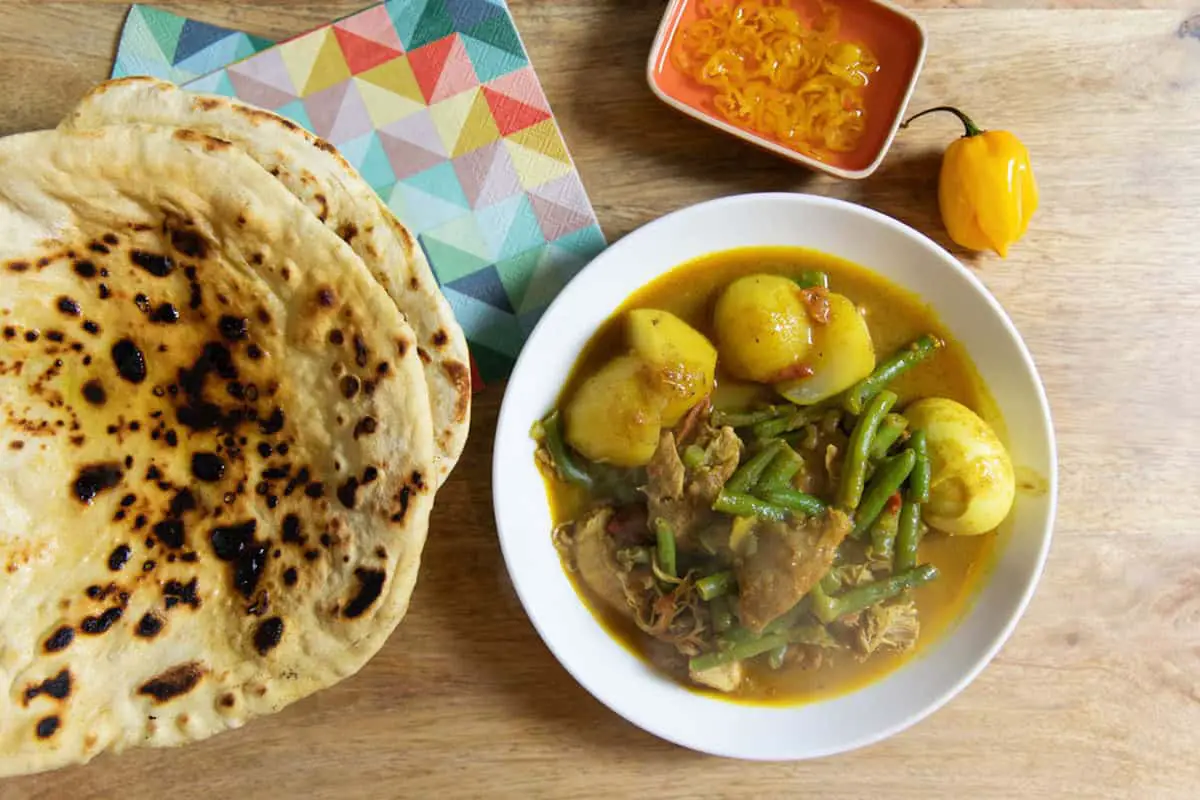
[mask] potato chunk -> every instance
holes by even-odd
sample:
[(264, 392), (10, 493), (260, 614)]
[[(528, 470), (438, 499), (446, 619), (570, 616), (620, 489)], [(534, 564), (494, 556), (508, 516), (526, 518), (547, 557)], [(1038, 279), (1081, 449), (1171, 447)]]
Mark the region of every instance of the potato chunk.
[(739, 689), (744, 679), (745, 672), (741, 661), (734, 661), (728, 663), (710, 667), (704, 670), (696, 670), (689, 668), (689, 677), (695, 683), (726, 693), (732, 693)]
[(812, 326), (808, 312), (800, 296), (801, 289), (787, 278), (773, 275), (750, 275), (729, 284), (720, 296), (715, 308), (714, 325), (718, 348), (724, 366), (734, 377), (764, 383), (775, 383), (784, 380), (800, 365), (809, 352), (812, 342)]
[(810, 405), (820, 402), (841, 392), (871, 374), (875, 367), (875, 352), (866, 322), (852, 301), (840, 294), (830, 293), (828, 297), (829, 317), (825, 324), (813, 326), (813, 344), (805, 363), (813, 370), (811, 375), (779, 384), (776, 390), (791, 402), (801, 405)]
[(625, 467), (644, 465), (650, 460), (657, 446), (666, 396), (660, 385), (661, 380), (656, 370), (641, 358), (630, 354), (617, 357), (607, 363), (581, 385), (564, 409), (566, 441), (586, 458)]
[(662, 424), (667, 427), (674, 426), (688, 410), (713, 390), (717, 351), (706, 337), (679, 318), (669, 312), (651, 309), (638, 309), (627, 313), (626, 320), (628, 341), (633, 352), (659, 371), (667, 398), (662, 414)]

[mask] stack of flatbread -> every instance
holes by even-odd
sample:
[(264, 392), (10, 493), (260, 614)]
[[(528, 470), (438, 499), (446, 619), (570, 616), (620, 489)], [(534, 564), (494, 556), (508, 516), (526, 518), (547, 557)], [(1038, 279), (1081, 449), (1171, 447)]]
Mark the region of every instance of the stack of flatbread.
[(334, 148), (279, 116), (223, 98), (193, 95), (163, 82), (138, 78), (105, 83), (87, 96), (58, 129), (0, 138), (0, 657), (0, 777), (54, 768), (136, 745), (166, 746), (195, 741), (271, 712), (352, 674), (376, 653), (407, 611), (434, 498), (462, 451), (469, 426), (470, 382), (466, 341), (413, 238)]

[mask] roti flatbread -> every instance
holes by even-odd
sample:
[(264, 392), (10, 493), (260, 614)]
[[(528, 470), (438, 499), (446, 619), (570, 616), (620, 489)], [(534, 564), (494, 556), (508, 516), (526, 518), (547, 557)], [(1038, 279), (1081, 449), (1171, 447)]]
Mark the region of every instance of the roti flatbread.
[(232, 143), (262, 165), (354, 250), (404, 314), (416, 332), (430, 394), (438, 456), (437, 481), (442, 484), (462, 452), (468, 432), (471, 392), (467, 342), (436, 282), (421, 248), (365, 181), (332, 146), (279, 115), (223, 97), (188, 93), (169, 83), (146, 77), (117, 79), (98, 86), (87, 95), (59, 127), (81, 129), (132, 123), (175, 126), (196, 130)]
[(17, 135), (0, 141), (0, 609), (0, 777), (53, 768), (135, 745), (166, 746), (197, 740), (267, 714), (355, 672), (377, 651), (404, 614), (413, 588), (434, 493), (434, 449), (427, 387), (413, 331), (355, 253), (254, 160), (227, 143), (189, 130), (130, 127)]

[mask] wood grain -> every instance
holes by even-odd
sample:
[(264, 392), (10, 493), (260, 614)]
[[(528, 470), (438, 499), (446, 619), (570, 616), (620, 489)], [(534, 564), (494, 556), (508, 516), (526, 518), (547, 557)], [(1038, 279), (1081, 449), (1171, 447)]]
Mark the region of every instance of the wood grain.
[[(1015, 130), (1031, 148), (1044, 199), (1031, 233), (1006, 261), (960, 253), (1004, 304), (1027, 340), (1047, 384), (1060, 445), (1061, 506), (1049, 565), (1035, 600), (1012, 639), (985, 673), (947, 707), (911, 731), (861, 752), (815, 763), (749, 765), (695, 755), (652, 738), (607, 711), (573, 682), (535, 636), (509, 586), (497, 544), (490, 501), (491, 442), (502, 386), (481, 394), (464, 462), (441, 493), (421, 578), (408, 620), (362, 674), (270, 718), (177, 752), (145, 751), (0, 785), (3, 798), (159, 797), (175, 790), (210, 795), (312, 797), (717, 795), (889, 797), (968, 796), (1195, 797), (1200, 770), (1200, 539), (1192, 506), (1200, 463), (1200, 225), (1200, 3), (916, 0), (931, 35), (931, 51), (914, 104), (961, 103), (983, 124)], [(935, 187), (939, 149), (957, 133), (950, 122), (930, 120), (902, 136), (880, 173), (862, 184), (820, 178), (717, 134), (656, 103), (643, 84), (644, 61), (662, 6), (640, 0), (512, 1), (515, 16), (608, 235), (613, 239), (666, 212), (707, 198), (760, 190), (808, 191), (848, 198), (891, 214), (947, 244), (936, 214)], [(50, 126), (109, 66), (125, 3), (6, 1), (0, 10), (0, 134)], [(163, 3), (165, 8), (277, 38), (351, 12), (363, 1)]]

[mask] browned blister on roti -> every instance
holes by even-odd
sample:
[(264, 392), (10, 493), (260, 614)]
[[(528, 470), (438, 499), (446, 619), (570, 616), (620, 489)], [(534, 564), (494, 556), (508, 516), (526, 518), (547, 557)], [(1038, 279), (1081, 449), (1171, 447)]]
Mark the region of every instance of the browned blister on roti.
[(466, 339), (438, 286), (421, 247), (350, 164), (332, 146), (279, 115), (228, 98), (188, 93), (169, 83), (146, 77), (132, 77), (109, 81), (94, 88), (62, 123), (62, 128), (87, 129), (135, 123), (181, 127), (212, 135), (244, 151), (271, 173), (323, 223), (350, 246), (403, 313), (414, 330), (430, 392), (438, 486), (445, 480), (461, 454), (468, 433), (472, 392)]
[(200, 739), (271, 712), (353, 673), (375, 653), (404, 614), (415, 580), (432, 500), (435, 451), (427, 385), (412, 329), (354, 252), (248, 155), (199, 132), (130, 126), (77, 133), (43, 132), (0, 139), (0, 609), (0, 679), (0, 776), (52, 768), (139, 744), (166, 746)]

